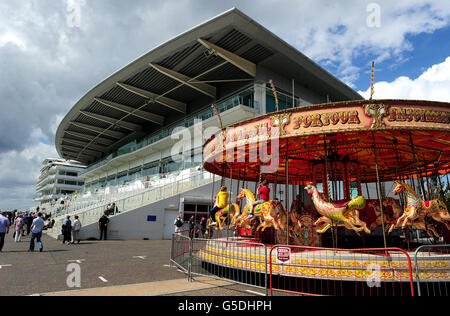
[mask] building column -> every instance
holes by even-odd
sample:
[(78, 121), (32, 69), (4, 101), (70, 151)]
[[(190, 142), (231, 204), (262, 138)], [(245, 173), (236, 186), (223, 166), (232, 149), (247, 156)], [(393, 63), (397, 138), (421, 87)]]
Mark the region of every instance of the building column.
[(259, 113), (261, 114), (265, 114), (266, 112), (266, 84), (264, 83), (255, 83), (254, 86), (254, 99), (257, 103), (259, 108)]

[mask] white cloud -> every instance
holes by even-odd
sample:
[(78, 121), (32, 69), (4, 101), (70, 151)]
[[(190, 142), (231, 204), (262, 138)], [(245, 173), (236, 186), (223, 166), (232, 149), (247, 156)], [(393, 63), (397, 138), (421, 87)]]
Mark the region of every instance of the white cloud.
[[(376, 82), (374, 85), (374, 99), (405, 99), (426, 100), (450, 102), (450, 56), (444, 62), (432, 66), (417, 78), (413, 79), (403, 76), (399, 77), (391, 82)], [(370, 88), (365, 91), (359, 91), (360, 94), (367, 99), (370, 97)]]
[(26, 45), (24, 41), (20, 39), (17, 35), (10, 32), (8, 32), (1, 35), (0, 36), (0, 47), (10, 44), (12, 44), (18, 47), (23, 50), (27, 49), (26, 48)]
[(41, 130), (33, 130), (34, 143), (21, 151), (10, 151), (0, 155), (0, 210), (33, 207), (36, 203), (32, 201), (35, 196), (35, 185), (40, 173), (41, 163), (46, 157), (58, 157), (54, 144), (44, 144), (38, 140), (43, 135)]

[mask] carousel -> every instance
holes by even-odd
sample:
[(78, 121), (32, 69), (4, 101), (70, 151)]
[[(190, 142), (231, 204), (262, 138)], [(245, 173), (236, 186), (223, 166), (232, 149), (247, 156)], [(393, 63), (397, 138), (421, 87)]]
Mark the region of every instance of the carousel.
[[(450, 163), (450, 103), (404, 100), (359, 100), (323, 104), (289, 109), (268, 114), (228, 127), (209, 139), (204, 146), (204, 168), (222, 179), (222, 184), (230, 183), (228, 189), (231, 193), (228, 206), (216, 213), (216, 226), (208, 226), (211, 231), (226, 231), (226, 237), (251, 238), (269, 245), (301, 246), (324, 249), (381, 248), (398, 247), (410, 253), (423, 242), (449, 244), (450, 216), (448, 209), (448, 195)], [(450, 263), (447, 256), (428, 263), (429, 273), (434, 280), (450, 281)], [(255, 206), (256, 196), (260, 183), (265, 180), (269, 183), (271, 199)], [(433, 265), (441, 267), (439, 271), (433, 271)], [(227, 253), (217, 250), (223, 255)]]

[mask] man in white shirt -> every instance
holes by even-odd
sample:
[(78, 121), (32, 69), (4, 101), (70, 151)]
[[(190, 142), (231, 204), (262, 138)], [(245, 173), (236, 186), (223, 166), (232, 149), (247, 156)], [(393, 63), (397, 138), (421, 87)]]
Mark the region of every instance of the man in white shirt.
[(38, 212), (38, 217), (33, 220), (33, 222), (31, 226), (31, 232), (30, 247), (29, 252), (34, 252), (35, 245), (35, 241), (33, 240), (37, 239), (39, 250), (41, 253), (43, 250), (43, 246), (41, 240), (43, 228), (44, 228), (45, 224), (44, 220), (42, 218), (42, 214)]
[(6, 216), (7, 215), (6, 212), (2, 212), (0, 215), (0, 253), (2, 250), (4, 245), (5, 235), (9, 233), (10, 222)]
[(78, 216), (75, 216), (75, 219), (72, 228), (72, 244), (75, 244), (76, 239), (77, 240), (79, 245), (80, 241), (79, 236), (79, 234), (82, 226)]

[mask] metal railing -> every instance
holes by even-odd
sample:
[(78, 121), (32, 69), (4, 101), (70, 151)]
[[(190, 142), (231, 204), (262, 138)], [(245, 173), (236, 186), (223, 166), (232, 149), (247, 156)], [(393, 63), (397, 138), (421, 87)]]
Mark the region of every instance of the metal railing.
[[(180, 177), (174, 177), (160, 186), (151, 188), (134, 194), (118, 200), (110, 201), (115, 203), (120, 214), (123, 214), (141, 207), (173, 196), (207, 184), (211, 183), (213, 179), (210, 173), (202, 171)], [(55, 219), (55, 224), (53, 229), (48, 232), (51, 234), (59, 234), (59, 231), (67, 215), (71, 216), (78, 215), (83, 226), (95, 223), (104, 214), (106, 205), (103, 201), (87, 208), (70, 212), (68, 211), (59, 214), (59, 217)], [(118, 215), (117, 213), (112, 215)]]
[(217, 239), (189, 238), (189, 230), (173, 235), (170, 262), (185, 272), (190, 282), (197, 276), (221, 279), (234, 283), (264, 289), (267, 295), (287, 295), (291, 294), (309, 296), (416, 296), (449, 296), (448, 284), (450, 273), (450, 245), (432, 245), (419, 247), (414, 256), (415, 275), (413, 271), (413, 263), (408, 252), (399, 248), (353, 249), (332, 249), (328, 248), (276, 245), (269, 249), (266, 245), (253, 240), (225, 237), (224, 233), (215, 235)]
[(450, 279), (450, 245), (425, 245), (418, 248), (415, 252), (414, 257), (417, 291), (418, 296), (449, 296), (450, 292), (448, 279)]
[[(267, 260), (267, 246), (259, 243), (240, 241), (234, 238), (223, 238), (224, 234), (218, 234), (217, 237), (223, 237), (220, 239), (189, 238), (189, 231), (184, 232), (173, 235), (170, 262), (186, 273), (188, 280), (193, 281), (196, 276), (221, 279), (225, 279), (235, 284), (240, 284), (265, 290), (265, 295), (268, 296), (269, 286), (269, 274)], [(222, 255), (226, 254), (226, 260)]]
[(398, 248), (374, 249), (334, 249), (313, 247), (291, 246), (273, 246), (270, 251), (269, 259), (270, 273), (270, 292), (272, 296), (274, 291), (309, 296), (414, 296), (414, 290), (411, 259), (406, 251)]
[[(224, 240), (192, 239), (191, 242), (190, 267), (189, 271), (191, 279), (194, 276), (202, 276), (226, 279), (234, 283), (264, 289), (267, 296), (268, 292), (268, 276), (267, 249), (266, 245), (260, 243), (246, 242), (235, 240)], [(226, 258), (221, 254), (227, 254)]]

